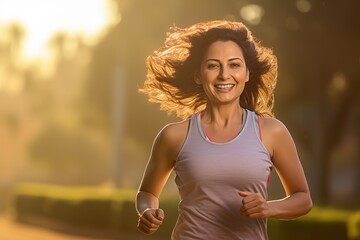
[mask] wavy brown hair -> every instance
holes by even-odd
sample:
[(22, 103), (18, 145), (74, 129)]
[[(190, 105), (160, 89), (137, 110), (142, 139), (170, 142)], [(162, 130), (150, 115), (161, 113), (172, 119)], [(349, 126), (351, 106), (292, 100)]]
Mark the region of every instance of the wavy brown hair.
[(206, 107), (207, 97), (201, 85), (196, 84), (194, 80), (195, 73), (199, 70), (204, 53), (211, 44), (216, 41), (233, 41), (239, 45), (243, 52), (246, 64), (249, 71), (249, 80), (246, 84), (243, 92), (240, 97), (240, 105), (244, 108), (251, 110), (262, 116), (273, 116), (274, 94), (277, 78), (277, 61), (271, 49), (262, 46), (259, 41), (253, 38), (251, 33), (245, 25), (239, 22), (221, 21), (212, 21), (208, 22), (198, 23), (186, 28), (171, 27), (168, 33), (164, 45), (147, 58), (146, 64), (147, 68), (147, 73), (144, 85), (139, 91), (148, 95), (150, 102), (160, 103), (161, 110), (165, 110), (170, 114), (174, 113), (179, 117), (185, 119), (197, 112), (202, 110)]

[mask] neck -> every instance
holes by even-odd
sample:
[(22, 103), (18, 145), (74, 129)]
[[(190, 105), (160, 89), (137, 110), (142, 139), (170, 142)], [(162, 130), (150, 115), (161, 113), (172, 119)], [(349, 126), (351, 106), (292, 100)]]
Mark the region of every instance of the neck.
[(210, 123), (225, 127), (231, 122), (236, 121), (238, 121), (242, 119), (243, 112), (241, 107), (238, 103), (235, 105), (231, 105), (215, 106), (208, 104), (202, 114), (202, 118), (205, 123)]

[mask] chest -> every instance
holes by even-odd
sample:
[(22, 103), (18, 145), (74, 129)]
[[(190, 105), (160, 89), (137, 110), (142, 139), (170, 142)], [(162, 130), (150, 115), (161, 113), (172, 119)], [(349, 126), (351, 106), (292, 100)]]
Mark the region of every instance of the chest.
[(271, 170), (272, 165), (267, 152), (264, 148), (249, 141), (242, 141), (231, 144), (211, 146), (206, 143), (190, 147), (185, 147), (181, 153), (175, 166), (175, 170), (180, 184), (213, 185), (222, 184), (231, 185), (237, 188), (241, 188), (250, 184), (257, 184), (266, 182)]

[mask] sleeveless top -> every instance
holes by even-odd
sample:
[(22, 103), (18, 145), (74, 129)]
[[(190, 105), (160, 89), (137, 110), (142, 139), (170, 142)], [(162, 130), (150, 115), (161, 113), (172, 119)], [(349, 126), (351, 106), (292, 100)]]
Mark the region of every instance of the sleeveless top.
[(267, 219), (251, 219), (245, 216), (241, 215), (242, 199), (238, 194), (239, 191), (247, 191), (260, 194), (267, 200), (267, 181), (273, 165), (268, 152), (260, 139), (257, 121), (257, 116), (253, 111), (245, 110), (246, 114), (241, 131), (234, 139), (225, 143), (210, 142), (206, 137), (202, 129), (200, 113), (193, 115), (190, 120), (187, 137), (177, 157), (174, 168), (176, 174), (175, 181), (179, 190), (180, 200), (178, 209), (179, 213), (178, 219), (172, 234), (172, 240), (207, 240), (211, 239), (242, 240), (267, 240)]

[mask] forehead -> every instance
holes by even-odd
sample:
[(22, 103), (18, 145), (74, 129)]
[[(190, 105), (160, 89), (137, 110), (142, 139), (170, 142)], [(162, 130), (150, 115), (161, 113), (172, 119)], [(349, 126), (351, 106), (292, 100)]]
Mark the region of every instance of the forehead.
[(204, 54), (204, 58), (212, 58), (231, 57), (239, 57), (243, 58), (243, 52), (239, 45), (233, 41), (228, 40), (230, 41), (216, 41), (210, 44)]

